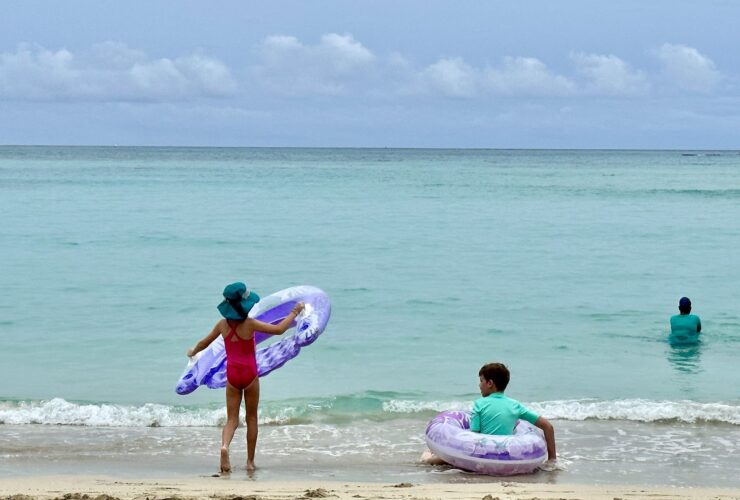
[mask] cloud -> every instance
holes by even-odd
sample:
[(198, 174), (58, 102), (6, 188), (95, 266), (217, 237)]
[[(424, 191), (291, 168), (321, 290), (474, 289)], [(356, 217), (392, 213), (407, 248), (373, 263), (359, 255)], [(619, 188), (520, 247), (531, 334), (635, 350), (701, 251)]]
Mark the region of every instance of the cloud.
[(613, 96), (634, 96), (645, 95), (649, 90), (649, 83), (644, 73), (640, 71), (632, 69), (629, 64), (618, 57), (613, 55), (604, 55), (577, 53), (571, 55), (571, 59), (575, 62), (578, 73), (587, 79), (586, 92), (590, 94)]
[(714, 89), (721, 80), (722, 76), (711, 59), (700, 53), (697, 49), (684, 45), (677, 45), (666, 43), (654, 51), (654, 55), (658, 58), (662, 65), (664, 74), (668, 77), (670, 81), (682, 89), (690, 91), (707, 93)]
[(575, 92), (575, 85), (568, 78), (551, 73), (544, 63), (535, 58), (517, 57), (505, 57), (500, 67), (477, 68), (468, 64), (461, 58), (450, 58), (442, 59), (418, 72), (415, 83), (411, 88), (417, 92), (436, 93), (451, 97), (459, 97), (472, 98), (487, 95), (526, 96), (561, 96), (570, 95)]
[(195, 54), (171, 60), (166, 58), (144, 63), (135, 64), (129, 71), (131, 78), (137, 89), (143, 91), (148, 95), (166, 97), (170, 92), (184, 96), (192, 95), (224, 96), (234, 92), (236, 85), (228, 68), (220, 62), (199, 54)]
[(219, 61), (199, 53), (173, 59), (166, 58), (151, 59), (144, 53), (117, 42), (106, 42), (76, 54), (66, 49), (52, 50), (22, 43), (14, 53), (0, 53), (0, 98), (23, 100), (97, 100), (104, 101), (159, 100), (163, 101), (202, 97), (219, 97), (228, 95), (236, 91), (236, 83), (227, 67)]
[(460, 58), (453, 58), (449, 59), (442, 59), (424, 69), (418, 76), (417, 88), (451, 97), (474, 97), (476, 93), (477, 82), (478, 78), (475, 70)]
[[(380, 57), (349, 34), (327, 33), (311, 44), (292, 36), (277, 34), (263, 38), (255, 50), (257, 59), (246, 74), (252, 77), (252, 82), (270, 94), (280, 96), (331, 96), (354, 95), (385, 102), (415, 95), (438, 96), (462, 99), (489, 99), (493, 96), (575, 98), (582, 96), (613, 96), (636, 97), (648, 95), (657, 75), (648, 75), (617, 56), (574, 52), (570, 56), (575, 68), (573, 74), (558, 74), (538, 58), (518, 56), (502, 58), (498, 64), (477, 66), (460, 57), (443, 57), (426, 66), (419, 66), (406, 54), (395, 52)], [(13, 52), (0, 53), (0, 99), (11, 100), (120, 102), (125, 101), (173, 102), (188, 99), (234, 96), (240, 86), (225, 63), (199, 52), (158, 59), (118, 41), (105, 41), (83, 50), (49, 49), (36, 45), (22, 44)], [(663, 76), (682, 89), (695, 92), (709, 92), (723, 80), (713, 61), (690, 46), (666, 44), (652, 52), (662, 65)], [(247, 89), (250, 83), (245, 80), (242, 88)]]
[(550, 96), (566, 96), (575, 93), (575, 85), (571, 80), (563, 76), (554, 74), (548, 70), (545, 64), (538, 59), (529, 57), (504, 57), (502, 66), (498, 68), (488, 68), (485, 72), (485, 83), (494, 93), (503, 95)]
[(340, 35), (335, 33), (330, 33), (322, 36), (316, 45), (306, 45), (293, 36), (279, 35), (267, 36), (256, 49), (261, 62), (253, 68), (253, 74), (266, 90), (287, 95), (302, 95), (311, 94), (334, 95), (345, 93), (352, 82), (366, 74), (376, 61), (376, 56), (349, 34)]
[(34, 50), (26, 46), (22, 46), (14, 53), (6, 53), (0, 54), (0, 97), (7, 98), (20, 98), (39, 99), (70, 95), (74, 93), (79, 81), (79, 72), (73, 68), (74, 55), (66, 50), (50, 51), (42, 49)]

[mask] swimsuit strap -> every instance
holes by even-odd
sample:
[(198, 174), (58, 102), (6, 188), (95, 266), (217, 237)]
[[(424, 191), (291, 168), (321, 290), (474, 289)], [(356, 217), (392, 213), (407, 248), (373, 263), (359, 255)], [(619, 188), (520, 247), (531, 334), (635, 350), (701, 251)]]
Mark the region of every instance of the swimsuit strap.
[(228, 340), (234, 335), (237, 337), (237, 340), (243, 340), (238, 335), (236, 331), (237, 326), (229, 321), (227, 319), (227, 323), (229, 326), (229, 331), (225, 339)]

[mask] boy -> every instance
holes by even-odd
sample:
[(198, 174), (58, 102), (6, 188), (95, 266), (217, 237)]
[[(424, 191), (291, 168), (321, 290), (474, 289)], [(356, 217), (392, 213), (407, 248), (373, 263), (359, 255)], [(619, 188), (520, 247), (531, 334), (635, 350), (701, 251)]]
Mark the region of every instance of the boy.
[[(548, 462), (539, 468), (549, 471), (557, 470), (554, 429), (548, 420), (530, 411), (517, 401), (502, 394), (509, 382), (510, 374), (506, 366), (500, 363), (490, 363), (483, 366), (479, 371), (479, 386), (482, 397), (474, 402), (470, 423), (470, 430), (479, 433), (497, 435), (512, 435), (518, 419), (526, 420), (544, 431), (548, 452)], [(429, 465), (442, 465), (446, 463), (430, 451), (425, 451), (421, 456), (420, 461)]]
[(541, 429), (544, 433), (548, 451), (548, 461), (556, 461), (556, 450), (554, 429), (548, 420), (530, 411), (517, 401), (504, 395), (504, 391), (510, 381), (510, 373), (506, 366), (500, 363), (490, 363), (483, 366), (479, 371), (479, 386), (482, 397), (475, 401), (470, 419), (470, 430), (478, 433), (497, 435), (512, 435), (518, 418), (527, 421)]

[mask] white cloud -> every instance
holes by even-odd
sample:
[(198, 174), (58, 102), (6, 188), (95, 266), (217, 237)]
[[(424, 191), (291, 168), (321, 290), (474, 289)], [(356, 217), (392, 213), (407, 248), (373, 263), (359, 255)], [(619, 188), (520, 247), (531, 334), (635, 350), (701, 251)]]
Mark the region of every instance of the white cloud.
[(219, 61), (199, 53), (177, 58), (174, 62), (175, 66), (198, 92), (207, 95), (227, 95), (236, 90), (236, 83), (231, 76), (231, 73), (228, 67)]
[(645, 75), (640, 71), (632, 69), (629, 64), (618, 57), (613, 55), (605, 55), (577, 53), (571, 55), (571, 59), (575, 62), (578, 73), (587, 78), (586, 92), (593, 94), (615, 96), (627, 96), (644, 95), (649, 91), (649, 84)]
[(529, 57), (506, 57), (503, 61), (503, 65), (498, 68), (488, 68), (485, 72), (485, 80), (487, 85), (494, 93), (506, 95), (553, 96), (564, 96), (574, 94), (575, 86), (571, 80), (563, 76), (555, 74), (549, 71), (545, 64), (538, 59)]
[(375, 55), (349, 34), (340, 35), (335, 33), (330, 33), (322, 36), (316, 45), (306, 45), (293, 36), (275, 35), (264, 38), (257, 50), (262, 63), (253, 68), (253, 74), (268, 91), (291, 95), (318, 94), (334, 95), (344, 93), (352, 81), (365, 74), (373, 65), (376, 60)]
[(79, 72), (72, 67), (74, 58), (73, 54), (66, 50), (50, 51), (41, 49), (35, 50), (27, 46), (22, 46), (14, 53), (0, 53), (0, 97), (26, 97), (32, 99), (50, 97), (56, 95), (66, 96), (74, 92), (79, 78)]
[[(461, 57), (444, 57), (427, 66), (417, 66), (409, 56), (394, 51), (381, 58), (349, 34), (326, 33), (311, 45), (289, 35), (274, 35), (264, 38), (256, 48), (257, 64), (250, 68), (253, 81), (269, 92), (285, 96), (332, 96), (362, 93), (363, 97), (385, 101), (415, 94), (483, 100), (492, 96), (530, 97), (641, 96), (649, 93), (651, 81), (647, 74), (614, 55), (575, 53), (570, 55), (575, 67), (573, 75), (563, 75), (551, 70), (542, 60), (532, 57), (506, 57), (494, 66), (472, 65)], [(228, 67), (218, 60), (199, 52), (173, 57), (154, 58), (121, 42), (108, 41), (93, 45), (86, 50), (48, 49), (34, 45), (19, 45), (15, 52), (0, 53), (0, 99), (8, 100), (111, 101), (170, 101), (234, 95), (238, 86)], [(665, 44), (652, 53), (661, 61), (665, 75), (675, 85), (686, 90), (708, 93), (723, 79), (712, 60), (689, 46)]]
[(709, 92), (715, 88), (722, 78), (721, 73), (716, 69), (713, 61), (694, 48), (684, 45), (677, 45), (666, 43), (654, 51), (655, 56), (659, 59), (662, 64), (665, 75), (677, 86), (685, 90), (699, 92)]
[(332, 33), (322, 36), (321, 42), (317, 49), (318, 53), (327, 58), (327, 62), (332, 66), (336, 74), (348, 74), (357, 68), (364, 66), (373, 62), (376, 57), (360, 43), (354, 40), (352, 36), (348, 34), (342, 35)]
[(575, 84), (567, 78), (550, 72), (544, 63), (535, 58), (517, 57), (505, 57), (500, 67), (477, 68), (468, 64), (461, 58), (450, 58), (442, 59), (424, 69), (417, 74), (415, 83), (411, 88), (412, 92), (438, 93), (446, 96), (471, 98), (488, 94), (512, 96), (561, 96), (572, 95), (575, 91)]
[(76, 54), (64, 49), (54, 51), (38, 46), (20, 45), (15, 53), (0, 53), (0, 99), (38, 100), (95, 100), (110, 101), (133, 100), (175, 100), (185, 98), (225, 96), (235, 91), (236, 84), (228, 68), (221, 62), (198, 53), (174, 59), (165, 58), (151, 59), (143, 52), (128, 48), (124, 43), (107, 42), (93, 46), (88, 50)]
[(473, 97), (476, 93), (477, 81), (478, 77), (475, 70), (460, 58), (453, 58), (451, 59), (442, 59), (424, 69), (418, 76), (417, 88), (438, 93), (450, 97)]
[(132, 82), (137, 89), (141, 89), (146, 95), (155, 96), (159, 96), (168, 91), (178, 95), (185, 94), (188, 82), (186, 78), (180, 71), (171, 59), (160, 59), (158, 60), (143, 64), (135, 64), (128, 72)]

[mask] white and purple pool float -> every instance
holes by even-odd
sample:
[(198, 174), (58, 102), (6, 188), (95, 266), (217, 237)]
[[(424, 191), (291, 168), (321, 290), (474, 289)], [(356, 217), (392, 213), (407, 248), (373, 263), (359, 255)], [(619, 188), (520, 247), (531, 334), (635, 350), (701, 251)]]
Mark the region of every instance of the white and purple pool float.
[[(327, 294), (318, 288), (310, 286), (296, 286), (279, 291), (261, 299), (249, 312), (248, 316), (266, 323), (277, 324), (287, 317), (296, 303), (303, 302), (306, 306), (291, 325), (296, 330), (291, 334), (285, 333), (279, 341), (256, 351), (256, 357), (259, 377), (263, 377), (297, 356), (302, 348), (312, 344), (324, 330), (331, 314), (331, 303)], [(223, 337), (219, 335), (208, 347), (196, 355), (189, 363), (176, 385), (176, 392), (181, 395), (189, 394), (202, 385), (212, 388), (221, 388), (226, 386), (226, 356)], [(273, 336), (256, 330), (254, 341), (258, 344)]]
[(488, 435), (470, 431), (470, 412), (458, 411), (447, 411), (439, 414), (429, 422), (426, 431), (426, 442), (432, 452), (448, 463), (462, 469), (482, 474), (504, 476), (531, 473), (547, 460), (547, 446), (542, 431), (526, 421), (519, 420), (512, 435)]

